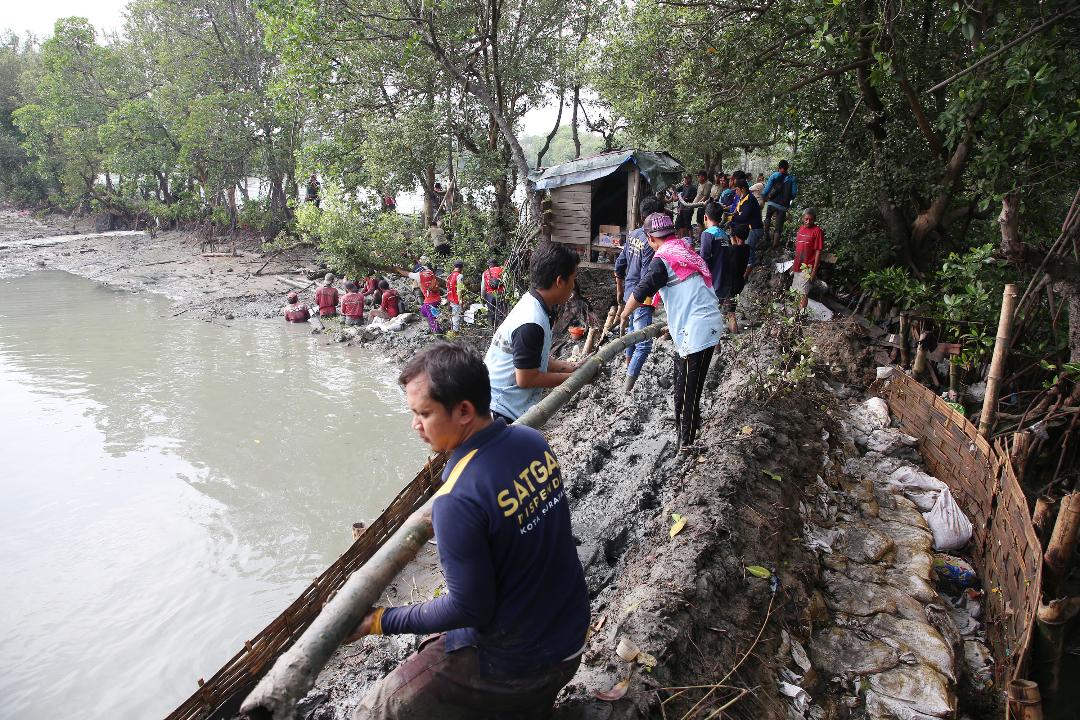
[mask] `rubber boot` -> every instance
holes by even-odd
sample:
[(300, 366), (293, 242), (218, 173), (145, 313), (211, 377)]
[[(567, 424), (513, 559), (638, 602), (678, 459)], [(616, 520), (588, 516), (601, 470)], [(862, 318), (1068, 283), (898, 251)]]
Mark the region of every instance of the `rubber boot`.
[(625, 379), (624, 388), (624, 392), (628, 395), (632, 393), (632, 390), (637, 380), (637, 376), (627, 375)]

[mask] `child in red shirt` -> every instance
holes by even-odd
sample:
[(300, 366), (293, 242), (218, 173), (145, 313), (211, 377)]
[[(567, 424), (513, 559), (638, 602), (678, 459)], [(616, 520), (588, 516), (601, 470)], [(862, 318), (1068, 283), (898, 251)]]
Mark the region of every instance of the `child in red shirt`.
[(792, 288), (800, 293), (800, 308), (805, 308), (808, 303), (808, 293), (811, 283), (816, 276), (824, 241), (824, 235), (822, 229), (816, 225), (816, 211), (812, 208), (807, 208), (802, 215), (802, 223), (796, 235), (795, 248), (795, 255), (792, 267), (793, 277)]

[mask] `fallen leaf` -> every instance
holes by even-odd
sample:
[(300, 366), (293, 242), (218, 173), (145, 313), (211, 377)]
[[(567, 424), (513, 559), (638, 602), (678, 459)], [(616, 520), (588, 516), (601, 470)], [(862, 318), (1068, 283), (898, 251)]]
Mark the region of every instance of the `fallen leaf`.
[(636, 659), (647, 671), (650, 671), (657, 666), (657, 661), (655, 657), (643, 651), (639, 651), (638, 655)]
[(763, 579), (767, 579), (772, 576), (772, 572), (768, 569), (764, 567), (756, 565), (746, 566), (746, 570), (753, 576)]
[(750, 426), (745, 426), (741, 428), (741, 433), (745, 435), (749, 435), (753, 433), (753, 428)]
[(768, 470), (762, 470), (763, 474), (773, 480), (778, 482), (782, 482), (782, 476), (776, 473), (772, 472)]
[(669, 533), (670, 537), (673, 538), (683, 530), (687, 523), (687, 519), (683, 516), (677, 513), (673, 513), (672, 516), (674, 523), (671, 527)]
[(594, 696), (598, 699), (605, 701), (612, 702), (616, 701), (624, 697), (629, 687), (631, 679), (628, 677), (617, 684), (607, 691), (595, 691)]

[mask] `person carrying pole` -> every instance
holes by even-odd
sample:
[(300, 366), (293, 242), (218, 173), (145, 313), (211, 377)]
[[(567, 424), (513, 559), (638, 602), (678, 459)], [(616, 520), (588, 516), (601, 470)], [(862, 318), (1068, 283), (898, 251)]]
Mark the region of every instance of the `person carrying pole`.
[(424, 350), (406, 365), (399, 376), (418, 436), (436, 452), (451, 452), (432, 506), (431, 517), (447, 592), (430, 601), (402, 607), (372, 608), (346, 641), (350, 643), (370, 634), (437, 634), (424, 640), (416, 653), (377, 684), (356, 709), (352, 720), (473, 720), (479, 718), (539, 719), (550, 716), (558, 691), (572, 679), (580, 663), (589, 624), (589, 602), (583, 569), (577, 554), (560, 464), (540, 432), (491, 418), (488, 370), (475, 351), (463, 345), (440, 342)]
[[(625, 303), (653, 258), (653, 252), (643, 228), (638, 228), (630, 232), (616, 261), (614, 270), (616, 278), (617, 296), (620, 303)], [(647, 339), (626, 350), (626, 376), (623, 388), (627, 394), (631, 393), (643, 366), (652, 348), (652, 339)], [(642, 329), (652, 324), (654, 309), (651, 296), (646, 302), (634, 312), (630, 318), (627, 331), (631, 332)], [(647, 197), (639, 204), (640, 216), (645, 218), (659, 210), (659, 203), (655, 197)]]
[(645, 220), (644, 227), (655, 256), (621, 312), (621, 319), (625, 320), (649, 297), (659, 292), (665, 304), (671, 338), (678, 356), (674, 364), (674, 402), (680, 454), (692, 454), (698, 450), (694, 443), (700, 420), (699, 406), (706, 376), (715, 348), (723, 332), (723, 320), (713, 288), (710, 270), (703, 259), (695, 253), (676, 235), (671, 218), (661, 213), (654, 213)]
[(512, 422), (540, 400), (544, 389), (557, 387), (581, 365), (551, 358), (552, 323), (557, 307), (563, 305), (573, 296), (580, 258), (576, 252), (561, 244), (543, 241), (533, 250), (530, 261), (530, 291), (525, 294), (494, 333), (485, 360), (491, 382), (491, 402), (493, 415)]

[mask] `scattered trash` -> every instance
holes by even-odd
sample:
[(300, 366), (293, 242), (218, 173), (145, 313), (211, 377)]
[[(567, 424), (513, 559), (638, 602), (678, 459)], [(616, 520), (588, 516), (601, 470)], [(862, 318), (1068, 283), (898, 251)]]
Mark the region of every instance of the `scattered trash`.
[(616, 650), (616, 654), (622, 659), (627, 662), (634, 662), (637, 658), (640, 652), (639, 648), (634, 641), (626, 637), (622, 637), (618, 642)]
[(934, 547), (938, 550), (947, 550), (961, 548), (969, 542), (973, 530), (972, 525), (953, 498), (947, 487), (939, 492), (937, 499), (932, 509), (923, 515), (934, 536)]
[(595, 691), (594, 696), (598, 699), (603, 701), (612, 702), (616, 701), (624, 697), (629, 687), (631, 679), (629, 677), (617, 683), (610, 690), (604, 691)]
[(882, 366), (876, 368), (876, 380), (883, 380), (888, 378), (892, 375), (895, 370), (895, 366)]
[(851, 413), (851, 418), (857, 429), (864, 433), (868, 434), (874, 430), (888, 428), (891, 423), (888, 407), (883, 399), (876, 397), (872, 397), (854, 408)]
[(800, 687), (784, 682), (779, 682), (779, 689), (780, 693), (792, 699), (792, 703), (793, 709), (801, 715), (804, 715), (809, 708), (811, 698), (807, 691)]
[(935, 553), (933, 557), (933, 569), (937, 578), (941, 581), (959, 590), (975, 587), (978, 583), (977, 575), (973, 567), (966, 561), (961, 558), (942, 553)]

